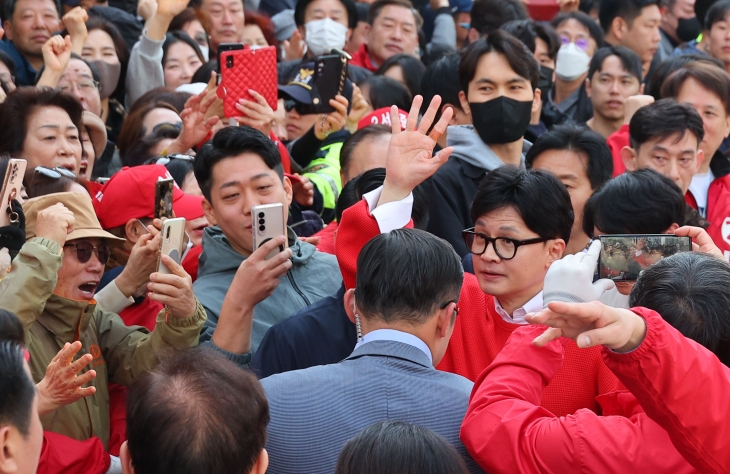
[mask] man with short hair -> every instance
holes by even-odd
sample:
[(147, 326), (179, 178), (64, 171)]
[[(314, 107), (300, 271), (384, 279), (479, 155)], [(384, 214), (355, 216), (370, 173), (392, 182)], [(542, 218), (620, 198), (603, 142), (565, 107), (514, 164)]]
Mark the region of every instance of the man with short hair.
[(397, 54), (408, 54), (419, 57), (418, 31), (422, 25), (422, 18), (416, 16), (416, 12), (409, 0), (377, 0), (370, 5), (368, 17), (369, 29), (367, 33), (367, 42), (361, 46), (359, 50), (352, 55), (351, 65), (362, 67), (375, 72), (384, 61)]
[(60, 27), (60, 2), (53, 0), (9, 0), (4, 3), (3, 20), (3, 27), (5, 31), (5, 39), (0, 42), (0, 50), (8, 54), (14, 62), (16, 67), (16, 78), (15, 82), (17, 86), (34, 86), (37, 72), (44, 63), (43, 59), (42, 48), (46, 42)]
[(471, 22), (468, 39), (471, 43), (481, 37), (485, 37), (500, 28), (504, 24), (516, 20), (524, 20), (529, 18), (528, 12), (523, 2), (519, 0), (475, 0), (471, 10)]
[(605, 139), (620, 129), (624, 122), (626, 98), (643, 92), (642, 78), (642, 65), (638, 56), (630, 49), (620, 46), (613, 46), (599, 49), (593, 57), (591, 61), (586, 82), (586, 94), (591, 98), (594, 114), (586, 123), (588, 127), (597, 132)]
[(623, 163), (628, 171), (634, 171), (641, 168), (651, 168), (673, 180), (683, 193), (687, 192), (694, 176), (701, 167), (705, 155), (699, 147), (705, 134), (701, 117), (690, 105), (678, 103), (672, 99), (664, 99), (641, 108), (633, 115), (629, 127), (631, 147), (624, 147), (621, 151)]
[(271, 414), (267, 447), (272, 471), (279, 473), (330, 472), (334, 469), (339, 453), (347, 440), (375, 421), (392, 420), (407, 420), (435, 431), (455, 447), (469, 467), (469, 472), (481, 472), (465, 451), (459, 439), (459, 426), (466, 408), (472, 384), (463, 377), (434, 370), (447, 349), (459, 310), (459, 295), (463, 280), (463, 270), (458, 256), (446, 242), (424, 231), (412, 229), (396, 229), (389, 233), (379, 235), (366, 244), (359, 256), (356, 287), (347, 291), (344, 297), (345, 310), (357, 327), (358, 343), (350, 356), (340, 363), (277, 374), (261, 380), (269, 401)]
[(244, 19), (244, 6), (242, 0), (202, 0), (197, 9), (202, 21), (205, 29), (209, 36), (210, 48), (210, 57), (213, 58), (217, 52), (218, 46), (222, 43), (234, 43), (243, 41)]
[[(201, 342), (209, 341), (239, 365), (247, 366), (267, 329), (300, 309), (336, 292), (341, 284), (341, 276), (334, 257), (320, 252), (312, 245), (298, 239), (291, 228), (287, 228), (287, 236), (278, 236), (264, 243), (257, 249), (253, 248), (252, 206), (281, 203), (285, 213), (292, 199), (292, 186), (288, 177), (284, 176), (280, 156), (275, 144), (259, 131), (246, 126), (226, 128), (218, 132), (210, 142), (202, 146), (196, 157), (194, 171), (204, 197), (203, 208), (207, 219), (213, 226), (205, 229), (198, 278), (193, 287), (209, 317), (201, 335)], [(277, 254), (266, 260), (271, 251)]]
[(658, 51), (660, 60), (663, 61), (672, 57), (676, 48), (683, 44), (697, 39), (702, 34), (702, 26), (695, 12), (695, 0), (666, 0), (663, 5), (660, 27), (661, 42)]
[(524, 154), (530, 145), (523, 137), (531, 120), (540, 103), (540, 92), (537, 88), (539, 77), (539, 64), (525, 45), (508, 33), (497, 29), (485, 39), (474, 41), (464, 50), (459, 68), (459, 82), (462, 89), (459, 93), (460, 106), (473, 125), (457, 125), (448, 127), (446, 144), (453, 149), (452, 157), (426, 184), (430, 201), (428, 231), (448, 241), (463, 258), (468, 252), (460, 233), (473, 225), (469, 210), (483, 175), (503, 165), (523, 166)]
[(43, 444), (43, 429), (38, 412), (38, 393), (30, 376), (30, 372), (24, 357), (23, 349), (16, 341), (0, 341), (0, 454), (0, 474), (35, 474)]
[(124, 474), (264, 474), (268, 465), (268, 455), (265, 446), (267, 437), (266, 430), (269, 419), (269, 408), (262, 386), (251, 373), (240, 369), (217, 353), (204, 347), (180, 352), (163, 361), (130, 388), (127, 403), (127, 439), (122, 446), (120, 454)]
[(634, 51), (639, 57), (642, 63), (643, 77), (647, 76), (655, 54), (658, 49), (661, 38), (659, 31), (661, 19), (661, 12), (659, 8), (659, 0), (602, 0), (599, 15), (599, 21), (605, 35), (605, 42), (611, 45), (622, 45)]

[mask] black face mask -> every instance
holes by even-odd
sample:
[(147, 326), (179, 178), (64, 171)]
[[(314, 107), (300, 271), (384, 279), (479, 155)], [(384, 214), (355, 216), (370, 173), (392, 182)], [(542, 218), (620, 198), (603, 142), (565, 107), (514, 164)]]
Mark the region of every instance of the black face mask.
[(538, 87), (541, 90), (542, 94), (547, 94), (550, 89), (551, 89), (553, 81), (554, 69), (549, 68), (543, 65), (540, 65), (540, 74), (539, 78)]
[(691, 41), (697, 38), (700, 34), (702, 30), (701, 26), (697, 18), (694, 17), (689, 19), (678, 19), (678, 26), (676, 32), (678, 37), (682, 42), (686, 42)]
[(481, 103), (469, 103), (473, 125), (482, 140), (485, 144), (504, 144), (516, 141), (524, 136), (531, 119), (533, 101), (519, 101), (503, 96)]

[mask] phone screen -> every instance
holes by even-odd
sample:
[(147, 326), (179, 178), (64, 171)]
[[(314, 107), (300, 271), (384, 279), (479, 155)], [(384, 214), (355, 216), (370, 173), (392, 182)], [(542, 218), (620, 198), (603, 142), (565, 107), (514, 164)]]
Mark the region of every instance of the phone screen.
[(174, 180), (170, 178), (157, 181), (156, 185), (154, 218), (173, 218), (173, 198)]
[(604, 278), (616, 281), (635, 281), (644, 270), (653, 264), (662, 259), (678, 253), (692, 251), (691, 238), (667, 234), (655, 234), (651, 235), (605, 235), (599, 236), (602, 245), (599, 262), (599, 278)]

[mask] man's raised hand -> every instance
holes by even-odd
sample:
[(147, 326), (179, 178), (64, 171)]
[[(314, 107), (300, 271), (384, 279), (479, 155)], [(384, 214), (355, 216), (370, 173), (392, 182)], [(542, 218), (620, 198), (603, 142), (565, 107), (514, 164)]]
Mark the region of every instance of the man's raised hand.
[(378, 205), (393, 201), (399, 201), (408, 196), (414, 188), (434, 174), (440, 166), (446, 162), (453, 151), (453, 147), (445, 147), (434, 156), (433, 151), (437, 141), (445, 131), (454, 111), (449, 107), (443, 112), (439, 121), (431, 128), (441, 103), (441, 96), (434, 96), (419, 125), (418, 120), (419, 111), (423, 100), (422, 96), (418, 95), (414, 99), (407, 120), (405, 130), (401, 130), (397, 106), (391, 107), (392, 136), (388, 149), (386, 159), (386, 176), (382, 193)]

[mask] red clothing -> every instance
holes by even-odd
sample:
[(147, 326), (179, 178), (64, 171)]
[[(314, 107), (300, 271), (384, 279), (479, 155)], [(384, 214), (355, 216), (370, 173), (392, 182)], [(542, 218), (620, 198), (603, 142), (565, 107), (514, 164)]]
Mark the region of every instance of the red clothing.
[(109, 469), (111, 461), (109, 455), (104, 450), (103, 445), (98, 437), (93, 437), (84, 441), (80, 441), (52, 432), (44, 431), (44, 438), (38, 466), (37, 474), (104, 474)]
[(368, 51), (366, 44), (362, 44), (360, 48), (353, 54), (352, 53), (352, 58), (349, 62), (350, 65), (357, 66), (367, 69), (373, 73), (377, 71), (378, 66), (374, 65)]
[(662, 319), (656, 312), (643, 308), (631, 309), (646, 320), (647, 332), (644, 341), (636, 350), (626, 354), (618, 354), (603, 348), (603, 358), (607, 365), (635, 396), (650, 418), (666, 429), (674, 445), (687, 461), (700, 471), (707, 473), (730, 473), (730, 395), (730, 369), (719, 361), (716, 356), (696, 342), (686, 338)]
[(629, 125), (624, 123), (618, 131), (609, 136), (607, 143), (612, 153), (614, 169), (613, 172), (613, 178), (627, 171), (620, 154), (621, 150), (625, 147), (630, 146), (629, 131)]
[[(446, 353), (437, 368), (463, 376), (473, 381), (494, 359), (501, 350), (510, 334), (520, 326), (506, 322), (496, 312), (493, 297), (482, 292), (474, 275), (465, 274), (459, 302), (460, 312)], [(568, 348), (564, 366), (546, 389), (543, 399), (543, 406), (559, 416), (572, 413), (581, 408), (599, 409), (595, 399), (597, 395), (610, 392), (622, 387), (613, 374), (606, 368), (601, 359), (600, 349), (580, 350), (574, 344)], [(380, 232), (377, 222), (369, 213), (367, 202), (363, 200), (345, 211), (339, 227), (336, 247), (338, 260), (346, 288), (354, 288), (357, 257), (363, 246)]]
[(187, 254), (181, 264), (185, 270), (191, 277), (192, 281), (195, 282), (197, 278), (198, 271), (199, 265), (199, 258), (202, 253), (203, 248), (202, 245), (198, 245), (192, 247)]
[(564, 350), (572, 341), (565, 339), (555, 340), (542, 349), (532, 344), (533, 339), (544, 331), (545, 327), (528, 326), (519, 328), (512, 333), (504, 348), (475, 384), (460, 436), (470, 454), (489, 473), (557, 473), (583, 471), (606, 473), (638, 472), (665, 473), (697, 473), (673, 445), (666, 431), (648, 417), (628, 390), (599, 396), (604, 416), (599, 416), (586, 408), (564, 417), (557, 417), (539, 405), (545, 388), (562, 368)]
[[(706, 216), (709, 226), (706, 230), (715, 243), (723, 252), (726, 260), (730, 262), (730, 174), (715, 178), (710, 185), (708, 193)], [(697, 204), (695, 199), (691, 192), (687, 191), (685, 195), (685, 199), (693, 208), (697, 209)]]
[(335, 255), (335, 233), (338, 228), (338, 224), (336, 221), (332, 221), (320, 231), (314, 234), (313, 237), (320, 237), (320, 243), (316, 245), (317, 250), (330, 254)]
[(291, 173), (290, 155), (286, 147), (272, 131), (270, 131), (270, 139), (276, 144), (281, 156), (282, 165), (285, 173)]

